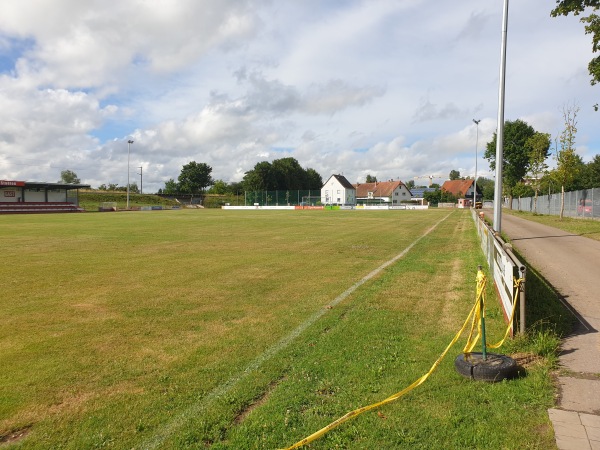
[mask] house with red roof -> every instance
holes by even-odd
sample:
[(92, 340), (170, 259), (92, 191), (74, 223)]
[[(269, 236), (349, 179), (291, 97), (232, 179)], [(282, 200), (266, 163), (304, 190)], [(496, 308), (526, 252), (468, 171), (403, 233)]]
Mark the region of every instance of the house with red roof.
[[(472, 202), (473, 197), (474, 179), (465, 179), (463, 180), (449, 180), (444, 182), (441, 189), (456, 196), (459, 200), (464, 199), (470, 200)], [(477, 185), (476, 190), (476, 201), (481, 201), (482, 197), (482, 193)], [(468, 204), (464, 206), (468, 206), (470, 205), (469, 201)]]
[(405, 184), (398, 180), (397, 181), (389, 180), (391, 181), (368, 183), (358, 183), (353, 185), (356, 190), (356, 194), (357, 204), (364, 205), (376, 205), (399, 206), (404, 202), (410, 202), (412, 197), (411, 191), (407, 188)]

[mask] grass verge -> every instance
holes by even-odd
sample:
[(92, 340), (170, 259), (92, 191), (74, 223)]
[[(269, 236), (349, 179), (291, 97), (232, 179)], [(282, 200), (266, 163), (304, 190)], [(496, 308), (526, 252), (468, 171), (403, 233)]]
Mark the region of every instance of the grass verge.
[(600, 220), (585, 218), (577, 218), (565, 217), (561, 220), (559, 216), (538, 214), (513, 210), (502, 209), (504, 212), (529, 220), (553, 227), (578, 235), (587, 237), (591, 239), (600, 241)]

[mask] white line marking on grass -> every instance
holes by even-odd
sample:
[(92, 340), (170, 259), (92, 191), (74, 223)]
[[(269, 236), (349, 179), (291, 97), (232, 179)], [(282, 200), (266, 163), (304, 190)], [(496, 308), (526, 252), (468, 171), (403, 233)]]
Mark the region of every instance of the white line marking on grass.
[[(206, 409), (211, 402), (229, 392), (233, 387), (250, 373), (258, 368), (266, 361), (286, 347), (325, 314), (329, 309), (325, 307), (316, 312), (291, 332), (256, 358), (245, 368), (243, 372), (231, 378), (211, 391), (197, 403), (192, 405), (178, 415), (174, 417), (161, 428), (148, 443), (140, 447), (148, 449), (154, 449), (162, 445), (167, 438), (173, 434), (183, 425), (185, 421)], [(353, 285), (328, 304), (329, 307), (336, 306), (366, 282), (403, 257), (421, 240), (428, 235), (451, 215), (449, 213), (414, 241), (399, 254), (381, 265)]]

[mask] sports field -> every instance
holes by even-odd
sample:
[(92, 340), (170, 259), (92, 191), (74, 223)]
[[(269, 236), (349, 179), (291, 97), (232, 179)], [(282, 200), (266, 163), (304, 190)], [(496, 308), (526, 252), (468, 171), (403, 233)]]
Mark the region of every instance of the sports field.
[[(289, 446), (353, 409), (382, 399), (404, 388), (427, 371), (462, 324), (474, 301), (476, 265), (484, 263), (469, 211), (243, 211), (197, 210), (49, 215), (0, 216), (0, 246), (3, 255), (0, 336), (0, 448), (214, 448), (280, 448)], [(310, 445), (314, 448), (550, 448), (555, 442), (545, 409), (553, 403), (549, 361), (535, 355), (524, 378), (496, 384), (479, 384), (460, 377), (453, 369), (453, 359), (461, 350), (462, 340), (425, 384), (393, 404), (353, 419)], [(498, 340), (505, 328), (492, 288), (488, 287), (488, 330), (491, 340)]]

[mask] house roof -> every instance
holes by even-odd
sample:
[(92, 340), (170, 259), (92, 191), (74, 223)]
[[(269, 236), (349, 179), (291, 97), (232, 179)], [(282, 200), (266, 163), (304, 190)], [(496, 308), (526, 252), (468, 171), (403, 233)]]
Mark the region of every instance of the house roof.
[(387, 182), (364, 183), (358, 183), (354, 185), (356, 192), (356, 198), (367, 198), (369, 192), (373, 192), (372, 197), (390, 197), (395, 190), (399, 187), (405, 185), (400, 181), (385, 181)]
[(24, 187), (30, 189), (64, 189), (68, 190), (77, 189), (90, 188), (90, 184), (70, 184), (62, 183), (40, 182), (20, 181), (4, 180), (0, 180), (0, 187)]
[(446, 191), (458, 197), (460, 196), (464, 196), (472, 186), (474, 181), (473, 179), (466, 179), (464, 180), (453, 180), (445, 181), (441, 189)]
[(335, 178), (345, 189), (355, 189), (355, 187), (342, 175), (337, 174), (333, 174), (324, 184), (324, 186), (328, 183), (331, 178)]
[(410, 191), (412, 195), (413, 198), (423, 198), (425, 192), (435, 192), (436, 190), (435, 188), (425, 187), (426, 188), (420, 187), (418, 188), (411, 188)]

